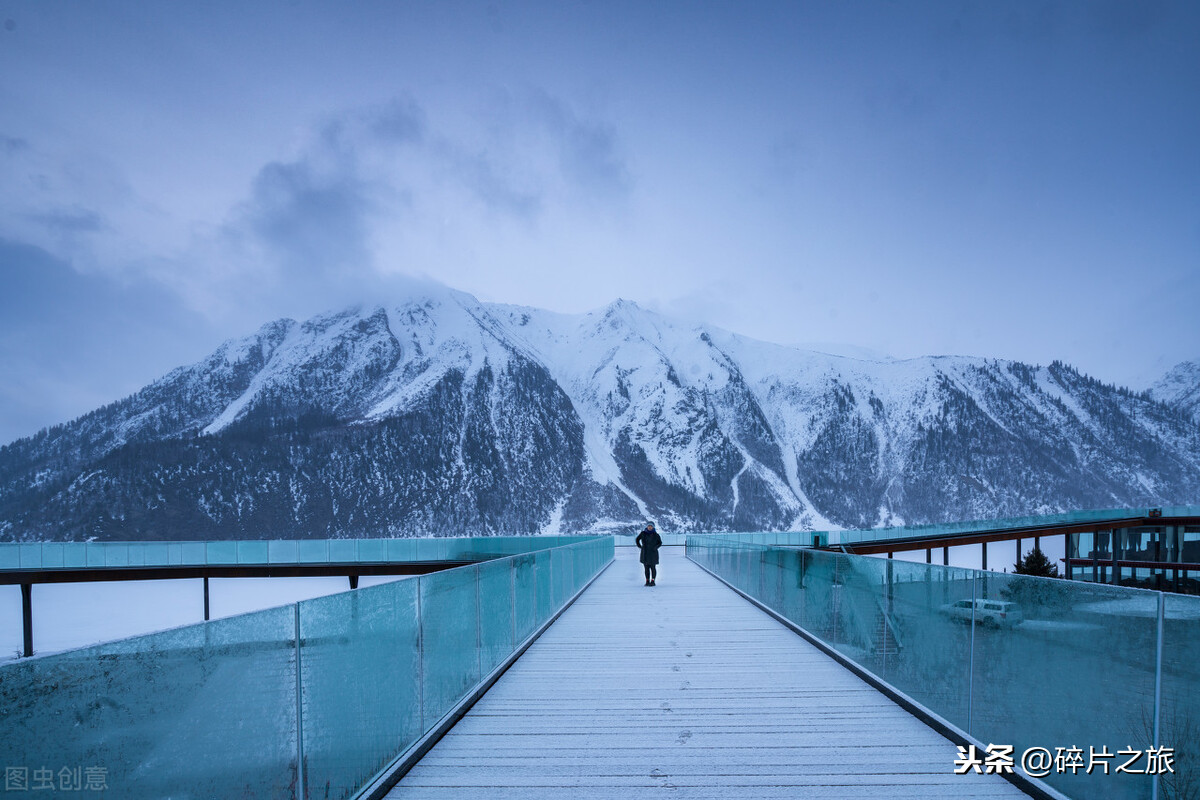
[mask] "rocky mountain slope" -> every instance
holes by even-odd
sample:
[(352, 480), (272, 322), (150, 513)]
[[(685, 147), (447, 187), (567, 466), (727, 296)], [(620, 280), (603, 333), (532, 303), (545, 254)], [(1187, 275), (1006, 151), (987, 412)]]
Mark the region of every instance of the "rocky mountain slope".
[(1183, 410), (1194, 418), (1200, 420), (1200, 360), (1181, 362), (1170, 370), (1150, 388), (1149, 393), (1153, 398)]
[(1200, 428), (1181, 408), (1092, 380), (1063, 364), (1035, 367), (1015, 362), (956, 357), (877, 362), (821, 354), (754, 341), (712, 328), (673, 321), (622, 301), (585, 316), (490, 304), (446, 289), (385, 306), (357, 308), (300, 322), (281, 320), (225, 345), (199, 364), (181, 368), (126, 399), (0, 449), (0, 539), (175, 539), (443, 535), (624, 530), (652, 517), (667, 531), (802, 529), (925, 522), (1102, 507), (1195, 503), (1200, 496)]

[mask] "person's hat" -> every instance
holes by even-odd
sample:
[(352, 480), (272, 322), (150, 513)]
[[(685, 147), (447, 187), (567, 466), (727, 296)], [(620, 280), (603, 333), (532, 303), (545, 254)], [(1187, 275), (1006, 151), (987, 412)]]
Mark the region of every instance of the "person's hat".
[(648, 527), (652, 529), (655, 528), (655, 524), (653, 522), (649, 522), (648, 525)]

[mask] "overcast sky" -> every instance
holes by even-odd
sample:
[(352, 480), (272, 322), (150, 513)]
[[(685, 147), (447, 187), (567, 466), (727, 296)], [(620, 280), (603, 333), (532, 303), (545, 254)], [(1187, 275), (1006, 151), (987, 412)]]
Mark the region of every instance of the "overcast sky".
[(653, 309), (776, 342), (842, 342), (893, 355), (968, 354), (1045, 363), (1060, 358), (1106, 381), (1136, 382), (1200, 351), (1200, 3), (1099, 0), (1080, 2), (569, 2), (227, 2), (0, 1), (0, 443), (112, 401), (281, 315), (296, 317), (404, 293), (403, 276), (431, 278), (484, 299), (581, 313), (623, 297)]

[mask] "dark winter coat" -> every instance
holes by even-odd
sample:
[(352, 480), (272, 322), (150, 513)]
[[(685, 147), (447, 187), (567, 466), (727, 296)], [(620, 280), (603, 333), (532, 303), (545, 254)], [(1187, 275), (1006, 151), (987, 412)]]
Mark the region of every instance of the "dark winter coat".
[(659, 564), (659, 548), (662, 544), (662, 539), (656, 531), (647, 527), (636, 538), (635, 543), (641, 550), (640, 560), (642, 564), (650, 566)]

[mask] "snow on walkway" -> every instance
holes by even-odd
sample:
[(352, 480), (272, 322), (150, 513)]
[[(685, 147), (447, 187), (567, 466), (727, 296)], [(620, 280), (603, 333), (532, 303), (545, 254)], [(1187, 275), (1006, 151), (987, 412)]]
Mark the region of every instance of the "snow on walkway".
[(994, 775), (954, 775), (955, 746), (824, 654), (685, 559), (682, 548), (664, 548), (658, 586), (645, 588), (635, 549), (617, 548), (616, 561), (542, 636), (471, 710), (387, 796), (396, 800), (473, 797), (572, 800), (642, 797), (709, 798), (918, 798), (1025, 797), (1014, 786)]

